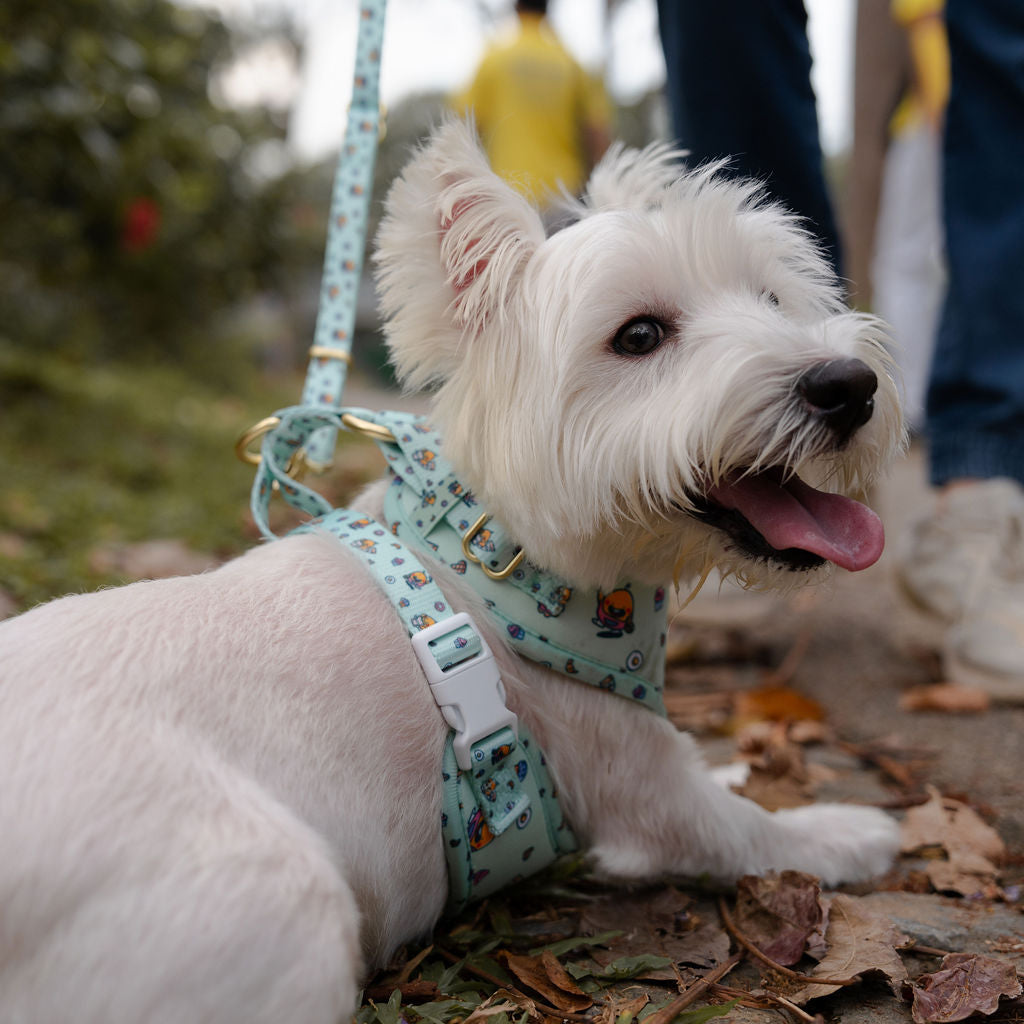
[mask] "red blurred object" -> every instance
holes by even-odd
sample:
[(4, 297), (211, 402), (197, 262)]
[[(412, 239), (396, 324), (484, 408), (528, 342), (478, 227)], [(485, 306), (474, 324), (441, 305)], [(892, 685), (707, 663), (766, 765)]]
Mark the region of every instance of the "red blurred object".
[(160, 206), (152, 199), (147, 197), (136, 197), (127, 205), (122, 222), (120, 240), (122, 248), (128, 252), (141, 252), (153, 244), (159, 231), (161, 220)]

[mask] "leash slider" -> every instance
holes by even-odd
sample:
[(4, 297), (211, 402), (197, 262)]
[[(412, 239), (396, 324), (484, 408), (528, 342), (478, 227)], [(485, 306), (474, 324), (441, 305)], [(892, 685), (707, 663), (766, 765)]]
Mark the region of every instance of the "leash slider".
[[(507, 727), (517, 733), (517, 716), (505, 706), (506, 694), (491, 650), (468, 614), (458, 613), (414, 634), (411, 641), (428, 681), (432, 693), (445, 719), (455, 732), (453, 747), (459, 769), (468, 770), (474, 768), (473, 746), (500, 729)], [(448, 635), (463, 626), (468, 626), (476, 633), (481, 645), (480, 652), (444, 670), (438, 663), (430, 647), (430, 642)]]

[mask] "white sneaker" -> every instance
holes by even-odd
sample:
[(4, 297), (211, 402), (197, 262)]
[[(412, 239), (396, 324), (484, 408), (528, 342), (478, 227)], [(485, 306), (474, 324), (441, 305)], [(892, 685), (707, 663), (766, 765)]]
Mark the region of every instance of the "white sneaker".
[(993, 579), (1024, 578), (1024, 488), (1011, 479), (995, 478), (953, 488), (941, 497), (933, 513), (912, 526), (897, 557), (897, 570), (900, 581), (911, 599), (922, 608), (950, 623), (960, 621), (968, 609), (985, 600)]
[(996, 700), (1024, 703), (1024, 489), (1013, 480), (998, 478), (957, 487), (942, 496), (932, 516), (913, 525), (898, 558), (898, 575), (905, 590), (917, 605), (951, 624), (944, 650), (944, 668), (948, 681), (983, 690)]
[(1009, 584), (997, 580), (986, 600), (977, 604), (965, 613), (964, 617), (950, 628), (943, 654), (944, 671), (949, 681), (963, 686), (981, 689), (996, 701), (1024, 703), (1024, 584), (1018, 581)]

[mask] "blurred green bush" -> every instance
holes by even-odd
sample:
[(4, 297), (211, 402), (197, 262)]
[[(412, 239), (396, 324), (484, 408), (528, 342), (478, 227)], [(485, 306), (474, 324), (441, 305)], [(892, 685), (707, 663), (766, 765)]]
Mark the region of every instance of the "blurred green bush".
[[(286, 169), (270, 176), (266, 158), (283, 147), (285, 110), (221, 108), (211, 99), (211, 84), (249, 42), (211, 12), (160, 0), (4, 0), (0, 16), (0, 335), (37, 352), (54, 351), (85, 360), (165, 360), (192, 366), (213, 381), (229, 373), (239, 338), (235, 313), (245, 301), (270, 294), (287, 305), (299, 291), (314, 288), (322, 254), (330, 169)], [(272, 29), (289, 45), (297, 45), (286, 24)]]

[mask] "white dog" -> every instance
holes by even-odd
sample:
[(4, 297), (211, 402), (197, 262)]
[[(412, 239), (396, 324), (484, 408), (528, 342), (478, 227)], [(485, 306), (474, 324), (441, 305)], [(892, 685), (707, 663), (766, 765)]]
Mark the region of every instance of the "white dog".
[[(446, 902), (446, 866), (440, 830), (440, 764), (449, 731), (390, 602), (349, 547), (315, 531), (260, 547), (214, 572), (59, 600), (0, 625), (0, 1018), (5, 1022), (335, 1022), (353, 1009), (364, 973), (408, 940), (428, 934)], [(725, 182), (708, 169), (682, 173), (666, 149), (616, 150), (598, 167), (574, 224), (546, 239), (536, 210), (490, 172), (469, 130), (454, 122), (441, 128), (393, 188), (380, 241), (380, 279), (393, 359), (408, 387), (435, 387), (434, 421), (445, 437), (445, 455), (535, 563), (591, 594), (626, 577), (644, 585), (697, 576), (712, 564), (761, 586), (787, 584), (828, 562), (859, 570), (878, 557), (883, 539), (875, 516), (852, 499), (812, 489), (807, 479), (837, 491), (860, 492), (901, 444), (900, 412), (879, 326), (845, 309), (822, 260), (792, 218), (760, 200), (753, 186)], [(691, 739), (648, 710), (516, 657), (463, 576), (425, 558), (452, 605), (470, 611), (495, 652), (510, 705), (545, 752), (567, 819), (598, 870), (621, 879), (709, 872), (722, 880), (774, 868), (800, 868), (833, 883), (884, 871), (897, 847), (895, 824), (879, 810), (831, 804), (769, 814), (711, 779)], [(385, 483), (353, 502), (379, 518)]]

